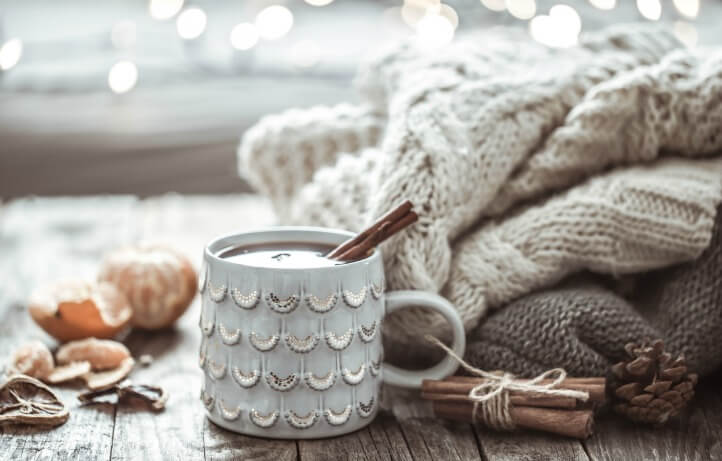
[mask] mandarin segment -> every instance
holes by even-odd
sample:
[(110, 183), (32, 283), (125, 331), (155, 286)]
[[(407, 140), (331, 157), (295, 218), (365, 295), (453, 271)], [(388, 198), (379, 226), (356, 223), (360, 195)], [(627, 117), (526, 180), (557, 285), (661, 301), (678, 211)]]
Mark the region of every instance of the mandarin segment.
[(68, 364), (74, 362), (81, 362), (85, 361), (89, 362), (93, 370), (106, 370), (114, 368), (118, 366), (126, 359), (130, 357), (130, 353), (126, 346), (121, 343), (110, 340), (102, 340), (94, 338), (85, 339), (69, 342), (59, 348), (56, 355), (59, 364)]
[(36, 340), (23, 345), (14, 352), (12, 360), (12, 371), (40, 379), (44, 379), (51, 374), (54, 368), (54, 362), (51, 352), (45, 344)]

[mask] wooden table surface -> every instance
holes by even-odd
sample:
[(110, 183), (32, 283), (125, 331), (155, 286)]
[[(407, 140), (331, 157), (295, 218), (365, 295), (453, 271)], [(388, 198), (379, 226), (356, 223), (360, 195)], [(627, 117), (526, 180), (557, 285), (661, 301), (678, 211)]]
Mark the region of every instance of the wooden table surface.
[[(153, 334), (132, 331), (124, 340), (134, 355), (151, 354), (156, 359), (150, 367), (136, 369), (131, 376), (135, 382), (158, 384), (169, 390), (170, 399), (164, 413), (152, 413), (140, 407), (112, 406), (79, 407), (75, 398), (80, 388), (61, 387), (58, 392), (72, 410), (68, 423), (53, 429), (13, 426), (0, 427), (0, 460), (80, 459), (84, 460), (237, 459), (310, 460), (330, 459), (509, 460), (561, 459), (565, 460), (722, 459), (722, 395), (719, 375), (702, 383), (693, 407), (684, 417), (662, 429), (640, 428), (612, 416), (600, 417), (593, 437), (583, 442), (534, 433), (497, 434), (471, 425), (435, 420), (416, 392), (384, 388), (381, 415), (367, 428), (343, 437), (318, 441), (275, 441), (236, 435), (215, 426), (205, 419), (199, 399), (201, 373), (197, 364), (199, 303), (197, 299), (175, 329)], [(0, 345), (3, 361), (18, 343), (37, 337), (51, 344), (51, 339), (36, 327), (25, 311), (24, 300), (35, 285), (68, 276), (93, 277), (102, 253), (115, 246), (140, 240), (162, 240), (181, 248), (198, 265), (204, 243), (216, 234), (272, 224), (273, 216), (267, 203), (254, 196), (218, 196), (190, 197), (172, 195), (142, 200), (129, 196), (16, 200), (0, 207)]]

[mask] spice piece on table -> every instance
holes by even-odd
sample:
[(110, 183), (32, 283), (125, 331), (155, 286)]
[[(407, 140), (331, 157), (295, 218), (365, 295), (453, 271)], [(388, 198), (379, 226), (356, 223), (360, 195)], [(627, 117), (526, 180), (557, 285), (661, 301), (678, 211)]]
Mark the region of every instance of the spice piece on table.
[(0, 425), (15, 423), (37, 425), (50, 425), (54, 426), (62, 424), (67, 421), (69, 414), (68, 409), (54, 392), (46, 385), (34, 378), (24, 375), (14, 375), (0, 387)]
[(414, 206), (408, 199), (386, 214), (367, 228), (332, 250), (327, 256), (330, 259), (335, 259), (349, 262), (367, 257), (373, 250), (376, 246), (415, 222), (418, 218), (417, 214), (410, 209)]
[(44, 379), (54, 370), (54, 363), (52, 355), (50, 351), (46, 345), (40, 341), (34, 340), (21, 346), (14, 352), (9, 371), (13, 374), (15, 373), (22, 374), (36, 378)]
[(187, 310), (197, 292), (197, 276), (190, 261), (178, 251), (166, 245), (139, 245), (120, 248), (106, 255), (100, 269), (99, 280), (113, 283), (128, 299), (133, 311), (131, 322), (133, 326), (151, 330), (169, 327)]
[(91, 371), (91, 366), (90, 362), (84, 361), (79, 362), (72, 362), (68, 364), (55, 367), (55, 368), (47, 377), (45, 381), (52, 384), (58, 384), (63, 383), (80, 378)]
[(93, 370), (106, 370), (116, 368), (126, 359), (130, 357), (130, 353), (126, 346), (121, 343), (111, 340), (101, 340), (94, 338), (86, 338), (86, 339), (69, 342), (61, 346), (56, 353), (56, 357), (59, 364), (66, 364), (74, 362), (86, 361), (90, 363)]
[(156, 386), (132, 384), (128, 379), (107, 389), (96, 391), (90, 391), (79, 395), (78, 398), (83, 404), (93, 404), (104, 403), (116, 405), (120, 402), (127, 402), (133, 399), (138, 399), (147, 403), (151, 409), (158, 411), (164, 409), (168, 396), (164, 389)]
[(611, 369), (614, 380), (612, 386), (615, 402), (613, 406), (614, 411), (628, 418), (632, 421), (660, 425), (677, 415), (685, 408), (694, 395), (694, 388), (698, 379), (697, 374), (689, 373), (683, 356), (674, 358), (664, 350), (663, 340), (650, 341), (646, 340), (638, 344), (630, 343), (624, 346), (630, 358), (613, 365)]
[(144, 367), (146, 367), (150, 366), (153, 362), (153, 356), (149, 354), (143, 354), (139, 356), (138, 360), (140, 365)]
[(127, 377), (134, 367), (135, 362), (132, 357), (128, 357), (121, 362), (119, 366), (113, 369), (104, 371), (86, 373), (81, 378), (85, 381), (88, 388), (92, 390), (100, 390), (108, 388), (120, 382)]
[(127, 299), (114, 285), (107, 283), (94, 283), (77, 280), (69, 280), (36, 289), (30, 297), (28, 304), (28, 311), (36, 323), (53, 337), (63, 342), (90, 337), (107, 338), (113, 337), (127, 326), (132, 315), (132, 311)]

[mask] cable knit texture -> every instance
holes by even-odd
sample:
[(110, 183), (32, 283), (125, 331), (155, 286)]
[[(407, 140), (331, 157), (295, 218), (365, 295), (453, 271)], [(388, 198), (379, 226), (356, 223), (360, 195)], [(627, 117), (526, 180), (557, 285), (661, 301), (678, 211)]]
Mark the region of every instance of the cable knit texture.
[[(721, 162), (715, 155), (722, 146), (722, 54), (684, 51), (670, 33), (658, 28), (628, 25), (584, 38), (577, 48), (550, 51), (512, 31), (501, 30), (462, 38), (440, 53), (427, 55), (404, 43), (389, 51), (360, 71), (358, 82), (365, 100), (362, 104), (291, 111), (263, 119), (243, 137), (239, 150), (239, 172), (272, 200), (282, 223), (319, 225), (359, 230), (402, 200), (410, 198), (421, 216), (416, 224), (382, 245), (389, 287), (393, 289), (413, 288), (441, 292), (458, 308), (467, 329), (473, 328), (487, 312), (582, 269), (617, 274), (645, 271), (697, 258), (708, 245), (721, 192)], [(388, 317), (385, 333), (406, 344), (426, 332), (449, 336), (441, 317), (420, 309), (407, 309)]]

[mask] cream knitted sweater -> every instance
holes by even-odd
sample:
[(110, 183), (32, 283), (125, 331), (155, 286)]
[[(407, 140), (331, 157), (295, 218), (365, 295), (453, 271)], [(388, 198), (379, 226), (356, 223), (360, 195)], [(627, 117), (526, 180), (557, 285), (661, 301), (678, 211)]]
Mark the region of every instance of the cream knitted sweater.
[[(361, 71), (359, 80), (365, 104), (295, 110), (264, 118), (244, 136), (239, 149), (239, 171), (262, 193), (269, 195), (283, 224), (309, 224), (358, 230), (404, 198), (412, 200), (421, 217), (418, 223), (382, 246), (390, 289), (413, 288), (441, 292), (458, 308), (467, 328), (472, 328), (487, 311), (581, 269), (618, 274), (643, 271), (695, 258), (707, 247), (722, 189), (722, 161), (714, 155), (722, 148), (722, 53), (685, 51), (667, 31), (639, 26), (626, 26), (586, 38), (574, 50), (550, 51), (521, 37), (517, 32), (501, 31), (461, 39), (441, 54), (426, 56), (407, 44), (396, 47)], [(408, 342), (425, 331), (445, 335), (444, 321), (427, 311), (409, 309), (390, 317), (385, 331)]]

